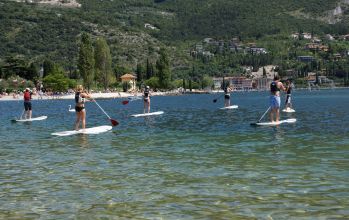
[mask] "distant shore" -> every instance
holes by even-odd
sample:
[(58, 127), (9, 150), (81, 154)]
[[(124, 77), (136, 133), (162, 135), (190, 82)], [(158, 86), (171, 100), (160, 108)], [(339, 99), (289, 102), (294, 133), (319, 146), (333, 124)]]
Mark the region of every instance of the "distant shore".
[[(92, 97), (95, 99), (109, 99), (124, 98), (133, 97), (131, 96), (138, 97), (142, 97), (143, 94), (138, 92), (139, 93), (118, 92), (108, 92), (106, 93), (101, 92), (97, 93), (91, 93)], [(75, 94), (71, 93), (69, 94), (49, 95), (45, 94), (41, 95), (37, 94), (33, 94), (32, 96), (32, 100), (72, 100), (75, 98)], [(23, 100), (23, 94), (11, 94), (9, 95), (3, 95), (0, 97), (0, 101), (16, 101)], [(151, 95), (154, 96), (175, 95), (180, 95), (183, 93), (175, 92), (152, 92)]]
[[(139, 93), (121, 92), (99, 92), (95, 93), (90, 93), (94, 99), (109, 99), (126, 98), (134, 96), (135, 97), (142, 97), (143, 93), (137, 92)], [(201, 90), (195, 90), (190, 92), (191, 91), (182, 92), (178, 91), (156, 92), (151, 93), (152, 96), (174, 96), (188, 94), (210, 94), (221, 93), (224, 91), (220, 90), (205, 91)], [(32, 100), (72, 100), (75, 98), (75, 94), (71, 93), (69, 94), (49, 95), (45, 94), (41, 95), (36, 94), (32, 95)], [(16, 101), (23, 100), (23, 94), (14, 95), (13, 93), (9, 95), (0, 95), (0, 101)], [(313, 88), (310, 90), (304, 87), (295, 89), (296, 90), (306, 90), (313, 91), (324, 90), (347, 89), (349, 87), (319, 88)], [(231, 93), (240, 92), (262, 92), (268, 90), (247, 90), (249, 91), (241, 90), (236, 90)]]

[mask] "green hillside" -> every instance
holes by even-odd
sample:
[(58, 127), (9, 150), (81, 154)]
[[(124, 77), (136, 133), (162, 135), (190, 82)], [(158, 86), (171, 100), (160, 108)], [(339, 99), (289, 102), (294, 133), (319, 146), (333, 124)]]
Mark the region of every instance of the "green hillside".
[[(276, 36), (275, 41), (281, 41), (292, 32), (309, 32), (320, 35), (327, 34), (339, 35), (349, 33), (348, 4), (341, 0), (300, 0), (296, 2), (287, 0), (252, 0), (247, 1), (233, 0), (128, 0), (78, 0), (82, 7), (78, 8), (60, 7), (38, 4), (20, 3), (7, 0), (0, 2), (0, 64), (5, 62), (9, 57), (19, 57), (29, 62), (42, 63), (44, 59), (50, 59), (62, 65), (67, 69), (75, 69), (76, 65), (79, 35), (83, 32), (89, 33), (94, 37), (101, 36), (106, 38), (111, 50), (114, 65), (121, 65), (132, 70), (136, 70), (136, 64), (145, 63), (147, 59), (154, 63), (158, 57), (159, 47), (167, 47), (174, 72), (179, 76), (191, 71), (193, 66), (203, 69), (207, 68), (203, 63), (192, 59), (189, 53), (196, 43), (207, 37), (226, 40), (236, 37), (245, 42), (252, 41), (266, 45), (265, 40), (271, 36)], [(226, 63), (217, 56), (212, 62), (221, 65)], [(335, 14), (334, 9), (340, 5), (340, 14)], [(209, 70), (214, 73), (221, 70), (217, 69)], [(184, 68), (186, 72), (179, 71)]]

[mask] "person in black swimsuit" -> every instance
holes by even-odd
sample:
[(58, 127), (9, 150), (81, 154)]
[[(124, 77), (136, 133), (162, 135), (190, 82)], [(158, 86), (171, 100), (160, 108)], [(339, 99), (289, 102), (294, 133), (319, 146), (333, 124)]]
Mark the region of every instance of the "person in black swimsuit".
[(144, 113), (146, 113), (146, 108), (148, 111), (147, 113), (150, 113), (150, 88), (151, 87), (147, 86), (146, 87), (143, 94), (144, 102)]
[(233, 90), (229, 87), (225, 87), (224, 90), (224, 98), (225, 102), (224, 103), (224, 107), (229, 107), (230, 105), (230, 92)]
[(75, 130), (79, 130), (80, 121), (81, 123), (82, 121), (82, 129), (85, 129), (86, 127), (86, 113), (84, 104), (86, 98), (91, 99), (91, 95), (88, 93), (86, 91), (85, 93), (82, 85), (78, 85), (76, 89), (75, 98), (75, 104), (76, 102), (75, 109), (76, 113)]

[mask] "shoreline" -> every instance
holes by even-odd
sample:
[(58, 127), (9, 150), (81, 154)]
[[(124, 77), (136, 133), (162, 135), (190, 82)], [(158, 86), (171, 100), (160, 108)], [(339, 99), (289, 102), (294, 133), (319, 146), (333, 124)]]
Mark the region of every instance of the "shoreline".
[[(139, 92), (135, 94), (127, 92), (112, 92), (104, 93), (100, 92), (98, 93), (91, 93), (93, 99), (113, 99), (135, 97), (141, 98), (144, 94)], [(152, 92), (150, 96), (175, 96), (193, 94), (213, 94), (222, 93), (224, 90), (218, 90), (206, 91), (199, 90), (191, 92), (189, 91), (183, 92), (176, 91), (160, 92)], [(72, 94), (56, 95), (49, 95), (45, 94), (40, 96), (39, 94), (32, 95), (32, 100), (74, 100), (76, 94), (70, 93)], [(12, 93), (11, 95), (4, 95), (0, 96), (0, 101), (23, 101), (23, 94), (19, 94), (15, 98)], [(348, 89), (348, 87), (337, 87), (333, 88), (318, 88), (309, 90), (308, 88), (298, 88), (294, 91), (298, 90), (302, 91), (307, 90), (311, 91), (332, 90)], [(231, 93), (250, 92), (263, 92), (268, 90), (236, 90)]]
[[(93, 99), (115, 99), (119, 98), (138, 97), (142, 97), (143, 93), (139, 93), (133, 94), (135, 93), (121, 92), (112, 92), (104, 93), (100, 92), (98, 93), (89, 93), (92, 95)], [(71, 93), (72, 94), (56, 95), (50, 95), (44, 94), (45, 95), (34, 94), (32, 96), (32, 100), (74, 100), (75, 98), (75, 94)], [(0, 96), (0, 102), (3, 101), (23, 101), (23, 94), (19, 94), (15, 98), (12, 93), (11, 95), (6, 95)], [(179, 95), (182, 95), (182, 93), (176, 92), (152, 92), (151, 95), (154, 96)]]

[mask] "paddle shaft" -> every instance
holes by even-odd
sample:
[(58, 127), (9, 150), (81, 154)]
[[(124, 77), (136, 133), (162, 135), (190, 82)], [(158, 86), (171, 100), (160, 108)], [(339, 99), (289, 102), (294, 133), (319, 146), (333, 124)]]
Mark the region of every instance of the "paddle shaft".
[(272, 107), (269, 107), (258, 121), (259, 123), (261, 121), (270, 109)]
[(23, 116), (23, 115), (25, 111), (26, 110), (23, 110), (21, 115), (20, 118), (21, 120)]
[(93, 99), (96, 104), (108, 118), (111, 119), (111, 118), (104, 110), (96, 101), (96, 100)]

